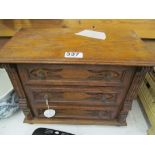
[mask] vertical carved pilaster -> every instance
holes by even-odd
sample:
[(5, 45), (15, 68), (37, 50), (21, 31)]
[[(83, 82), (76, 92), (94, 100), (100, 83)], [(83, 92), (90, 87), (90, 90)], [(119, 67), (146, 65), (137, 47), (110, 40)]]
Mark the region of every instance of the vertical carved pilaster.
[(124, 102), (124, 106), (122, 108), (120, 113), (118, 117), (118, 121), (122, 124), (126, 124), (126, 118), (128, 114), (128, 112), (131, 108), (132, 103), (133, 99), (135, 99), (137, 95), (139, 87), (141, 84), (147, 72), (151, 71), (152, 68), (150, 67), (139, 67), (136, 72), (133, 78), (133, 80), (127, 94), (125, 99)]
[(32, 111), (31, 111), (26, 98), (25, 93), (22, 86), (20, 79), (17, 72), (16, 65), (10, 64), (3, 64), (2, 67), (5, 68), (9, 76), (15, 91), (16, 91), (17, 94), (19, 98), (19, 105), (22, 110), (23, 110), (24, 114), (27, 118), (28, 119), (32, 119), (33, 116)]

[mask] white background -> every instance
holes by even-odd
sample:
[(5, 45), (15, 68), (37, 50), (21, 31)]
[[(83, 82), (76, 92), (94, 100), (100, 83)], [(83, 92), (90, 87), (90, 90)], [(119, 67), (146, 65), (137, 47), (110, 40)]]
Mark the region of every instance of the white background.
[(153, 0), (0, 0), (0, 18), (25, 18), (55, 18), (53, 19), (62, 18), (68, 18), (72, 19), (77, 18), (91, 18), (89, 19), (95, 18), (99, 19), (100, 18), (154, 18), (155, 16), (155, 9), (154, 5), (155, 1)]
[[(143, 155), (150, 155), (155, 154), (155, 140), (154, 136), (90, 136), (84, 136), (0, 136), (0, 155), (40, 155), (55, 155), (59, 154), (64, 155), (107, 155), (111, 154), (115, 155), (119, 154), (120, 155)], [(93, 19), (91, 18), (100, 19), (100, 18), (107, 19), (111, 18), (132, 19), (147, 19), (151, 19), (155, 18), (155, 4), (154, 0), (41, 0), (0, 0), (0, 18), (7, 19), (13, 18), (20, 19), (24, 18), (29, 19), (35, 18), (42, 19), (42, 18), (49, 19), (57, 19), (62, 18), (69, 19), (81, 19), (85, 18)]]

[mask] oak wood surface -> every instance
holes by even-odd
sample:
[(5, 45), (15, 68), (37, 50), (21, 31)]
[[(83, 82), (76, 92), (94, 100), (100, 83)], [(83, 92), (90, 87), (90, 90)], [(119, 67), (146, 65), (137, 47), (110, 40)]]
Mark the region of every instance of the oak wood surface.
[[(119, 66), (119, 67), (108, 65), (75, 65), (71, 64), (66, 65), (50, 64), (17, 64), (18, 72), (28, 98), (28, 100), (31, 105), (34, 114), (34, 118), (44, 118), (44, 112), (47, 108), (45, 97), (47, 95), (49, 107), (56, 111), (56, 116), (52, 117), (52, 121), (54, 121), (58, 118), (63, 121), (63, 119), (70, 118), (71, 120), (75, 118), (83, 121), (84, 119), (89, 120), (101, 120), (105, 121), (107, 119), (110, 121), (115, 118), (116, 120), (119, 115), (121, 106), (122, 108), (124, 98), (131, 83), (136, 67)], [(122, 124), (126, 124), (123, 121)], [(47, 122), (45, 119), (45, 123)]]
[(155, 53), (155, 38), (153, 39), (142, 39), (142, 40), (144, 43), (147, 49), (153, 52), (154, 51)]
[(16, 32), (12, 29), (11, 29), (5, 25), (0, 23), (0, 36), (3, 37), (9, 37), (14, 36)]
[[(75, 27), (89, 29), (93, 28), (97, 29), (100, 27), (106, 27), (115, 28), (124, 29), (124, 28), (133, 30), (137, 33), (140, 38), (153, 38), (151, 39), (155, 38), (155, 20), (153, 19), (66, 19), (64, 20), (59, 20), (59, 22), (62, 26), (66, 27), (75, 28)], [(35, 21), (31, 21), (37, 24), (35, 24), (35, 27), (40, 27), (42, 24), (42, 27), (48, 27), (48, 24), (43, 24), (46, 23), (51, 22), (53, 21), (48, 21), (48, 22), (43, 20), (39, 22), (34, 20)], [(58, 24), (58, 21), (57, 22)]]
[(54, 65), (38, 64), (26, 64), (28, 65), (22, 64), (18, 64), (17, 67), (18, 67), (19, 75), (20, 75), (24, 85), (28, 84), (29, 85), (67, 85), (94, 86), (125, 86), (127, 81), (132, 77), (135, 68), (134, 67), (130, 67), (120, 66), (119, 67), (108, 65), (72, 65), (74, 64), (68, 65), (58, 65), (52, 64)]
[(112, 125), (121, 126), (125, 126), (127, 125), (126, 122), (121, 123), (116, 120), (118, 119), (109, 120), (93, 119), (95, 120), (89, 119), (79, 119), (75, 118), (77, 119), (73, 118), (75, 119), (59, 118), (52, 119), (42, 118), (37, 118), (37, 117), (31, 120), (26, 117), (24, 120), (24, 123), (37, 124), (71, 124), (75, 125), (73, 124), (87, 125), (85, 124), (90, 125)]
[(10, 39), (10, 37), (0, 37), (0, 50)]
[(48, 98), (49, 105), (85, 105), (95, 106), (99, 105), (104, 106), (104, 105), (108, 106), (115, 105), (120, 105), (122, 102), (123, 95), (126, 90), (118, 87), (94, 87), (96, 88), (88, 87), (88, 86), (84, 88), (82, 87), (77, 87), (76, 89), (72, 87), (42, 87), (44, 86), (39, 87), (35, 86), (30, 86), (32, 87), (26, 87), (27, 93), (29, 97), (32, 104), (44, 104), (46, 107), (45, 100), (45, 96), (49, 97)]
[[(61, 29), (27, 29), (19, 31), (0, 51), (0, 63), (44, 63), (49, 64), (53, 63), (74, 64), (113, 64), (118, 65), (147, 66), (151, 66), (155, 65), (155, 52), (147, 50), (143, 43), (134, 32), (126, 29), (118, 29), (100, 28), (96, 31), (104, 31), (107, 36), (106, 40), (101, 40), (80, 36), (75, 35), (75, 33), (83, 29), (73, 29), (63, 28)], [(84, 56), (82, 59), (64, 58), (64, 52), (74, 51), (83, 52)]]
[(93, 27), (97, 27), (97, 28), (102, 26), (103, 27), (116, 27), (121, 29), (124, 28), (128, 28), (133, 30), (137, 33), (140, 38), (155, 38), (155, 20), (153, 19), (14, 19), (10, 20), (2, 19), (4, 20), (0, 20), (0, 25), (4, 24), (3, 25), (7, 28), (3, 29), (0, 29), (1, 32), (0, 33), (1, 34), (4, 36), (12, 36), (21, 28), (25, 28), (29, 27), (34, 28), (56, 28), (65, 27), (76, 28), (74, 27), (81, 28), (87, 28), (89, 29)]
[[(86, 109), (88, 110), (78, 109), (80, 108), (72, 110), (72, 107), (70, 110), (69, 108), (65, 109), (59, 109), (55, 108), (56, 112), (55, 117), (54, 115), (53, 120), (57, 118), (61, 118), (80, 119), (101, 120), (111, 120), (116, 118), (117, 114), (118, 107), (108, 107), (104, 108), (104, 110), (98, 110), (92, 109), (94, 110), (90, 110)], [(39, 118), (43, 118), (46, 117), (42, 114), (45, 112), (43, 111), (47, 109), (45, 108), (40, 109), (36, 110), (38, 111), (37, 116)]]

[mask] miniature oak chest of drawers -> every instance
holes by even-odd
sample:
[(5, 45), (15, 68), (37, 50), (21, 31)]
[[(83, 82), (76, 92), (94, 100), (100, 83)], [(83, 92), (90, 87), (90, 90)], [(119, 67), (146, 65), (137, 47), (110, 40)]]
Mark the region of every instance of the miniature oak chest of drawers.
[[(25, 122), (30, 123), (45, 123), (98, 124), (126, 125), (126, 118), (131, 106), (132, 101), (136, 97), (138, 89), (146, 73), (155, 63), (155, 53), (146, 50), (142, 42), (133, 31), (125, 30), (103, 28), (95, 31), (104, 31), (106, 35), (106, 40), (91, 38), (77, 35), (74, 33), (81, 31), (80, 29), (58, 28), (60, 29), (27, 29), (19, 31), (4, 47), (0, 52), (0, 63), (7, 71), (14, 87), (19, 97), (19, 104), (25, 115)], [(47, 118), (44, 111), (52, 109), (55, 113), (51, 117)], [(79, 57), (66, 57), (66, 52), (70, 52), (72, 54), (83, 54)]]

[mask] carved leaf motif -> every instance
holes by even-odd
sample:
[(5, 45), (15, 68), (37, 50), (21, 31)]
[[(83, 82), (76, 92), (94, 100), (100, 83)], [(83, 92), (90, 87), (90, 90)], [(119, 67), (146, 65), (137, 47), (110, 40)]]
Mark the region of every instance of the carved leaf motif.
[(92, 73), (93, 73), (93, 75), (88, 77), (88, 79), (95, 80), (100, 80), (104, 79), (105, 80), (109, 80), (120, 79), (120, 73), (119, 73), (115, 71), (105, 70), (101, 71), (93, 70), (87, 70)]
[(108, 94), (100, 93), (86, 93), (91, 96), (87, 98), (91, 100), (99, 100), (104, 102), (108, 102), (116, 100), (115, 99), (115, 95), (114, 94), (110, 94), (106, 93)]
[(61, 69), (53, 69), (41, 68), (37, 68), (30, 71), (30, 76), (34, 79), (47, 79), (51, 77), (54, 78), (61, 79), (62, 77), (56, 73), (58, 73), (59, 72), (63, 70)]

